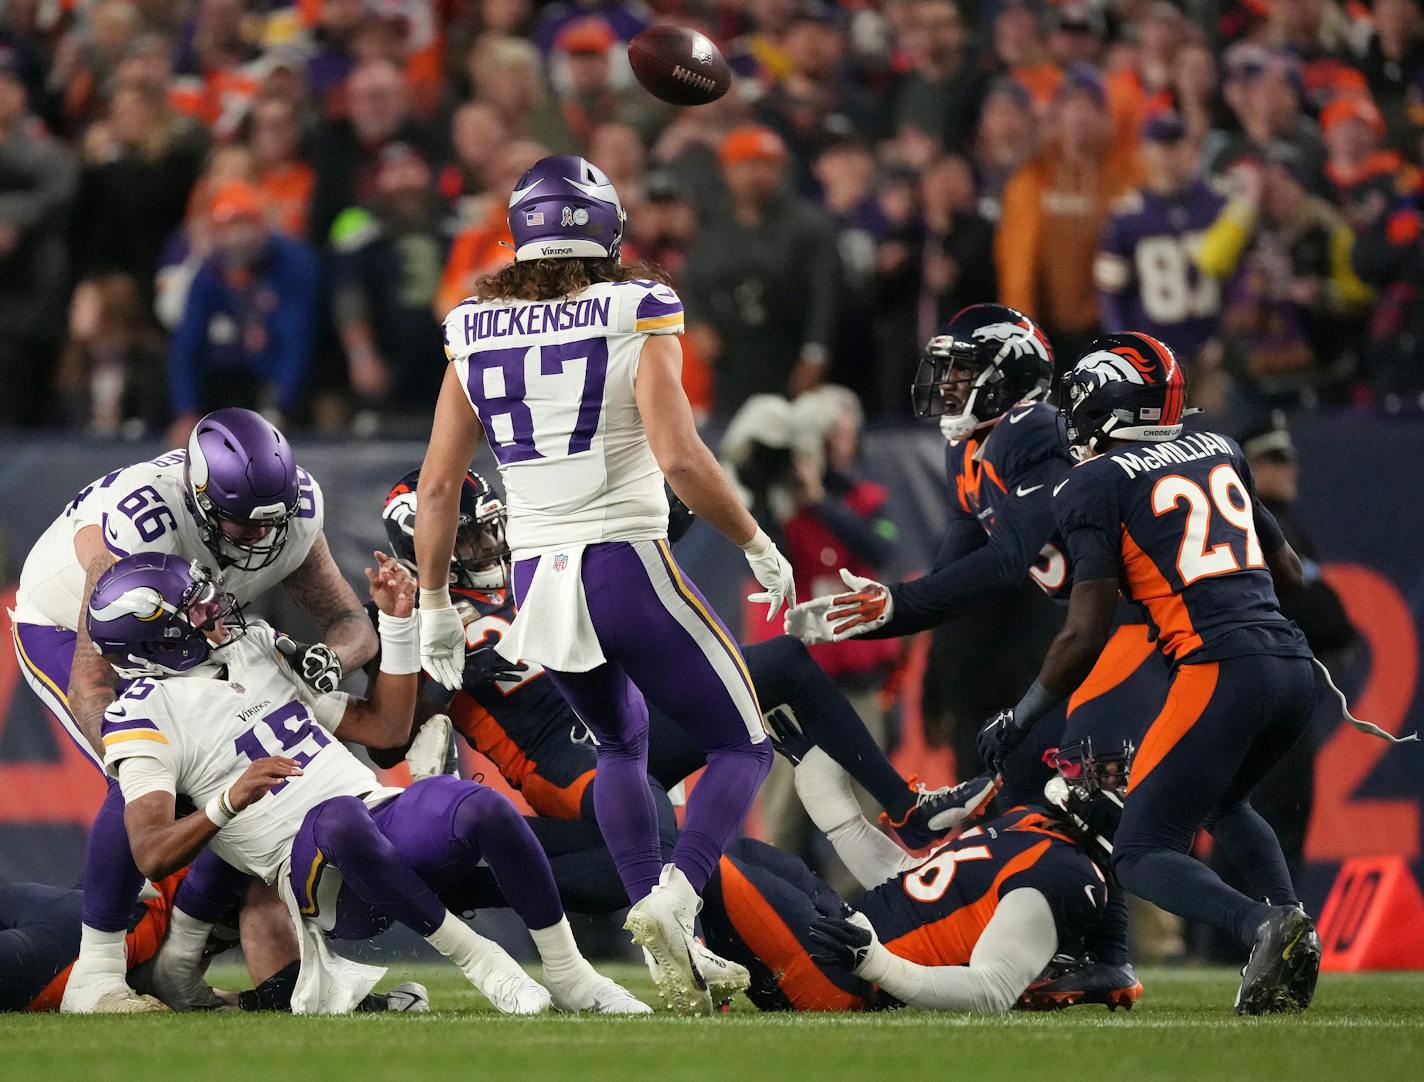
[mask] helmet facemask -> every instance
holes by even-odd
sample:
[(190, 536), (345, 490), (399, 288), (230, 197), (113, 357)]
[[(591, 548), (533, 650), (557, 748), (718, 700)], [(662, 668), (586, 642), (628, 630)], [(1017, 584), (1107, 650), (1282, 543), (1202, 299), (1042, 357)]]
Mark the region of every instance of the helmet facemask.
[(482, 500), (475, 516), (461, 515), (457, 528), (451, 567), (451, 585), (488, 591), (502, 589), (507, 585), (510, 571), (510, 550), (505, 536), (506, 514), (502, 503), (497, 500)]
[(1055, 750), (1053, 761), (1058, 774), (1046, 784), (1044, 794), (1049, 803), (1061, 811), (1069, 829), (1094, 859), (1105, 869), (1111, 869), (1114, 836), (1121, 819), (1135, 747), (1128, 741), (1096, 755), (1090, 738), (1080, 742)]
[[(203, 493), (197, 493), (197, 499), (200, 515), (200, 534), (204, 543), (221, 567), (250, 572), (266, 568), (276, 561), (287, 543), (290, 522), (296, 509), (282, 509), (275, 517), (259, 520), (242, 520), (227, 515), (209, 499), (205, 501)], [(240, 529), (267, 528), (260, 540), (246, 541), (232, 537), (224, 529), (224, 522)]]
[(994, 407), (993, 399), (997, 397), (995, 385), (1003, 382), (1002, 373), (993, 365), (981, 366), (977, 344), (942, 335), (931, 339), (922, 352), (911, 389), (914, 415), (920, 418), (940, 417), (940, 430), (947, 441), (956, 441), (968, 438), (984, 423), (975, 416), (976, 407), (988, 414)]
[[(211, 675), (223, 663), (213, 655), (242, 638), (248, 632), (245, 618), (235, 598), (221, 588), (201, 565), (194, 563), (191, 568), (192, 583), (175, 606), (160, 600), (158, 619), (166, 614), (168, 618), (154, 639), (129, 644), (133, 649), (119, 656), (114, 668), (122, 677)], [(223, 634), (219, 642), (209, 636), (220, 628)]]

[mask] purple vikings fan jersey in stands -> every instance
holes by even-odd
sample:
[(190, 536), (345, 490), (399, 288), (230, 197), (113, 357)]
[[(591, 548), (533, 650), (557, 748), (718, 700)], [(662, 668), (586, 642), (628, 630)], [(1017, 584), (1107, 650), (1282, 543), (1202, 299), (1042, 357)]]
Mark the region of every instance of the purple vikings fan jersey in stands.
[(1168, 198), (1142, 188), (1125, 196), (1111, 209), (1094, 269), (1095, 283), (1102, 299), (1105, 325), (1112, 330), (1137, 330), (1159, 339), (1185, 358), (1192, 358), (1211, 337), (1218, 322), (1220, 299), (1217, 283), (1197, 267), (1194, 254), (1204, 231), (1212, 224), (1225, 201), (1200, 180), (1182, 193)]

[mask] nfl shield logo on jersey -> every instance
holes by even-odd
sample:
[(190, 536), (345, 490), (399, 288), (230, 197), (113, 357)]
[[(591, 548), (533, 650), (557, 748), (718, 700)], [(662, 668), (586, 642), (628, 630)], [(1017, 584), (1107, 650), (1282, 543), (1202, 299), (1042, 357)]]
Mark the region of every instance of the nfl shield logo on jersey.
[(553, 570), (556, 572), (562, 572), (568, 567), (568, 559), (567, 554), (559, 553), (554, 556), (553, 563)]

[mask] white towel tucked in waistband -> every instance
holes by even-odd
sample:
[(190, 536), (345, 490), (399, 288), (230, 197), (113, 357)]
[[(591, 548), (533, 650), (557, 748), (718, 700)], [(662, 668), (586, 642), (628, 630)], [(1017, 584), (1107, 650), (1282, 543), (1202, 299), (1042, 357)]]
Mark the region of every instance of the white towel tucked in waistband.
[(593, 625), (582, 583), (581, 568), (585, 545), (576, 544), (543, 553), (510, 630), (495, 648), (507, 660), (535, 663), (556, 671), (587, 672), (606, 662)]
[(301, 915), (290, 881), (290, 859), (283, 864), (277, 879), (279, 893), (296, 925), (300, 954), (300, 968), (290, 1007), (293, 1014), (350, 1014), (387, 971), (384, 967), (366, 965), (343, 957), (330, 950), (320, 929)]

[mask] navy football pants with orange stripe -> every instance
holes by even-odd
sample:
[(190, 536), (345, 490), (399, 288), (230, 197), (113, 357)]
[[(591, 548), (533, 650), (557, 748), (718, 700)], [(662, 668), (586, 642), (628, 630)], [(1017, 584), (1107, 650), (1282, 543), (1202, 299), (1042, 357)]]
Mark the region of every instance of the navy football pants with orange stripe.
[[(1163, 708), (1144, 735), (1134, 759), (1123, 818), (1114, 841), (1114, 865), (1121, 883), (1132, 893), (1182, 917), (1223, 929), (1248, 946), (1268, 906), (1296, 902), (1296, 894), (1276, 835), (1248, 803), (1252, 789), (1307, 728), (1317, 691), (1310, 659), (1251, 655), (1214, 662), (1182, 665), (1176, 670)], [(1208, 829), (1221, 853), (1241, 877), (1253, 898), (1234, 890), (1189, 852), (1199, 828)]]
[(845, 1011), (866, 1009), (874, 991), (871, 985), (843, 969), (821, 966), (810, 958), (808, 929), (817, 915), (844, 916), (846, 904), (799, 859), (763, 842), (742, 837), (728, 846), (703, 896), (702, 927), (708, 946), (720, 955), (746, 966), (752, 975), (748, 996), (761, 1010)]

